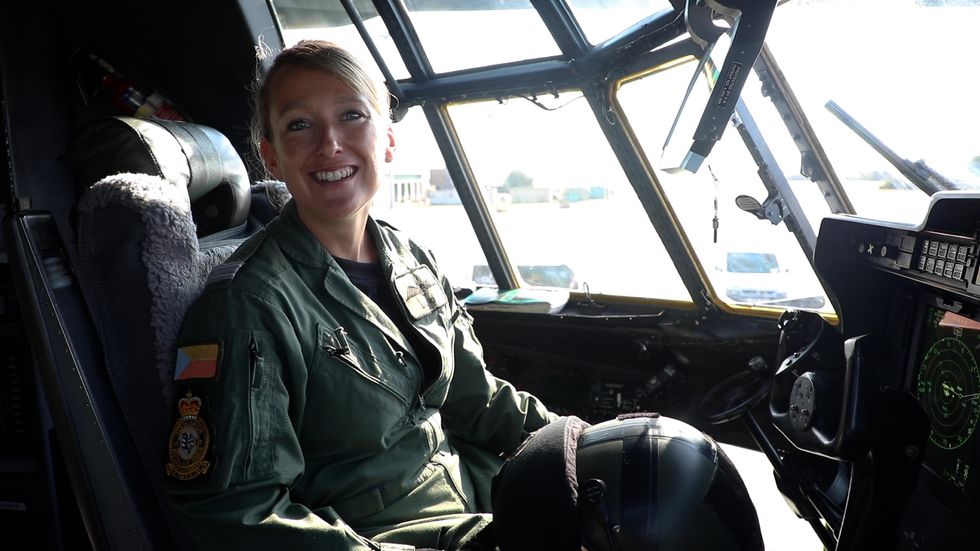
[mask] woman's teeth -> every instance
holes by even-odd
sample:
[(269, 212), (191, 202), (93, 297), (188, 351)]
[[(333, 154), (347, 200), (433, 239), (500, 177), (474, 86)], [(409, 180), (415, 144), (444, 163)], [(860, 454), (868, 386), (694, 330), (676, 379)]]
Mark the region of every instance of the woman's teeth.
[(319, 181), (333, 182), (352, 175), (354, 171), (353, 167), (344, 167), (335, 171), (318, 171), (314, 173), (315, 179)]

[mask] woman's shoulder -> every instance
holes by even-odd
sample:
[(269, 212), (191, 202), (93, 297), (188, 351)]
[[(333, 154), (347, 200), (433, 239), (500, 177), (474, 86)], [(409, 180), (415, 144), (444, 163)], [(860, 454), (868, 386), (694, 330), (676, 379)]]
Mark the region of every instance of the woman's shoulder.
[(227, 294), (253, 293), (264, 296), (276, 288), (270, 284), (280, 277), (282, 273), (288, 269), (288, 263), (273, 238), (263, 229), (242, 243), (228, 259), (213, 269), (208, 276), (203, 290), (205, 294), (221, 289), (225, 290)]
[(274, 240), (269, 239), (262, 231), (247, 240), (226, 260), (211, 270), (201, 292), (193, 302), (183, 318), (183, 334), (209, 334), (229, 328), (255, 326), (282, 311), (281, 286), (270, 283), (281, 277), (283, 262), (275, 262)]

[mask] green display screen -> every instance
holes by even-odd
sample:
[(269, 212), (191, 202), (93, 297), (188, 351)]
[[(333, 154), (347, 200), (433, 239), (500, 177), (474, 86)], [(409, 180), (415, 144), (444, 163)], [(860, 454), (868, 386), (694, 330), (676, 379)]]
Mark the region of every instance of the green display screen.
[(975, 476), (972, 472), (977, 443), (977, 425), (980, 418), (980, 371), (976, 357), (980, 349), (980, 322), (931, 306), (927, 311), (923, 333), (923, 340), (915, 385), (916, 398), (929, 418), (930, 426), (929, 442), (925, 457), (926, 467), (935, 475), (957, 491), (966, 494), (972, 486)]

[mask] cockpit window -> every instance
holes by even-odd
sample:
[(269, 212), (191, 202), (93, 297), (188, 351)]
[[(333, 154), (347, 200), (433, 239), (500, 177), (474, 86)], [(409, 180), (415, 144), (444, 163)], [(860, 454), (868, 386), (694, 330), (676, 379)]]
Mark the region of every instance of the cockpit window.
[(451, 105), (449, 111), (487, 204), (494, 208), (494, 222), (510, 258), (526, 285), (563, 286), (598, 294), (662, 299), (689, 302), (690, 296), (596, 121), (595, 115), (579, 92), (565, 92), (556, 97), (522, 98)]
[[(433, 71), (439, 73), (560, 55), (560, 51), (541, 18), (528, 0), (469, 0), (462, 2), (447, 0), (405, 0), (404, 5)], [(371, 56), (347, 13), (339, 2), (324, 2), (317, 0), (273, 0), (286, 45), (291, 45), (303, 38), (322, 38), (340, 43), (363, 59), (370, 60)], [(352, 2), (395, 78), (402, 79), (410, 76), (382, 20), (370, 2)]]
[(672, 9), (669, 0), (569, 0), (568, 4), (588, 40), (594, 45), (610, 38), (634, 24), (646, 18), (663, 10)]
[(439, 73), (557, 55), (561, 53), (540, 17), (527, 0), (470, 0), (463, 2), (448, 0), (406, 0), (405, 5), (433, 70)]
[[(752, 197), (762, 203), (769, 194), (759, 175), (759, 170), (737, 128), (727, 128), (702, 167), (695, 173), (684, 170), (676, 171), (663, 150), (677, 110), (698, 65), (695, 60), (690, 58), (667, 68), (626, 80), (617, 91), (616, 99), (653, 168), (658, 184), (669, 201), (677, 221), (699, 262), (718, 300), (732, 307), (802, 308), (832, 313), (833, 309), (795, 235), (788, 230), (785, 222), (776, 223), (740, 209), (735, 199), (741, 196)], [(760, 262), (768, 261), (778, 269), (753, 270), (738, 269), (751, 259)], [(801, 178), (794, 178), (789, 184), (791, 188), (816, 189), (816, 184)], [(749, 81), (742, 95), (760, 94), (757, 82)], [(695, 82), (695, 89), (707, 89), (705, 79)], [(780, 161), (774, 161), (768, 170), (781, 171)], [(784, 128), (769, 128), (766, 139), (777, 130), (786, 133)], [(826, 207), (818, 193), (816, 199)]]
[(830, 110), (835, 106), (878, 139), (897, 156), (925, 171), (929, 169), (958, 188), (980, 188), (980, 145), (975, 134), (980, 122), (974, 87), (970, 85), (970, 58), (976, 50), (975, 30), (980, 24), (980, 2), (973, 0), (893, 0), (873, 2), (862, 0), (793, 0), (777, 8), (766, 40), (814, 129), (858, 215), (879, 219), (912, 223), (921, 223), (930, 196), (889, 162)]
[(440, 267), (452, 284), (458, 287), (472, 287), (476, 284), (495, 284), (487, 269), (485, 274), (481, 271), (488, 263), (457, 193), (421, 108), (416, 107), (409, 110), (406, 116), (394, 126), (396, 149), (393, 162), (387, 164), (388, 172), (384, 177), (390, 185), (382, 187), (376, 196), (371, 211), (373, 216), (409, 233), (416, 241), (432, 250)]
[[(304, 39), (322, 39), (338, 43), (353, 53), (368, 66), (373, 63), (373, 58), (350, 17), (339, 2), (324, 2), (320, 0), (272, 0), (280, 26), (285, 46), (289, 47)], [(353, 4), (372, 40), (377, 47), (394, 78), (403, 79), (410, 76), (386, 27), (371, 3), (367, 1), (355, 1)]]

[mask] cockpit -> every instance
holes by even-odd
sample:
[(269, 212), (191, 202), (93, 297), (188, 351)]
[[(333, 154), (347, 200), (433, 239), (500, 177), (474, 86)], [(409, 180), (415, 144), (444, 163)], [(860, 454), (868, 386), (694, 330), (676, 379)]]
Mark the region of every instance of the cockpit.
[[(179, 305), (238, 244), (276, 215), (289, 196), (264, 170), (248, 133), (252, 86), (277, 52), (306, 38), (338, 42), (369, 63), (390, 94), (397, 148), (371, 213), (430, 247), (475, 324), (490, 372), (539, 397), (552, 411), (594, 422), (650, 410), (691, 423), (746, 459), (738, 465), (754, 497), (769, 549), (971, 549), (980, 545), (978, 467), (980, 463), (980, 149), (976, 137), (980, 116), (968, 76), (980, 11), (977, 0), (513, 0), (456, 2), (436, 0), (279, 0), (179, 6), (144, 0), (57, 2), (50, 13), (22, 1), (0, 7), (3, 253), (0, 257), (0, 338), (6, 345), (0, 377), (0, 524), (41, 548), (183, 548), (186, 543), (163, 513), (151, 440), (163, 402), (158, 372), (173, 351), (159, 337), (159, 312), (179, 318)], [(130, 299), (126, 286), (157, 268), (136, 242), (166, 225), (92, 193), (93, 183), (124, 171), (178, 183), (180, 212), (194, 228), (184, 233), (192, 265), (163, 298)]]

